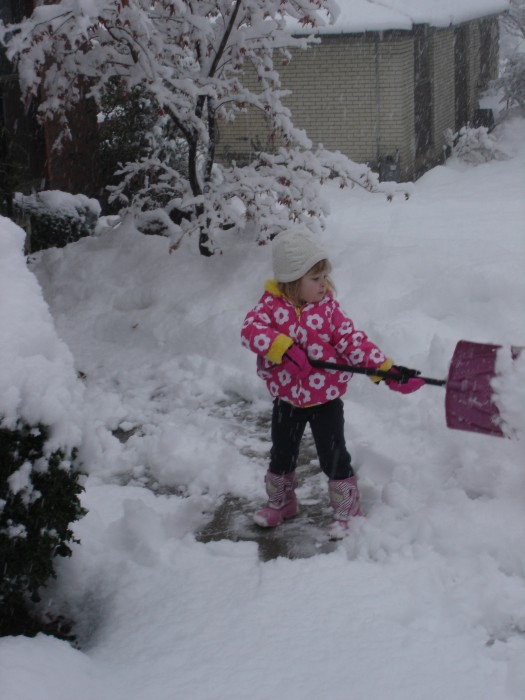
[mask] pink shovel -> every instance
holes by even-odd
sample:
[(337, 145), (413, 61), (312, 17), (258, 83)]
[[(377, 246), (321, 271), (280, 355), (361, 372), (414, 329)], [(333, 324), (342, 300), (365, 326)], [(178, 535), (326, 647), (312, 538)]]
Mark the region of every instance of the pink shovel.
[[(414, 377), (422, 380), (427, 384), (446, 387), (445, 406), (447, 427), (454, 429), (482, 433), (495, 436), (505, 437), (501, 424), (501, 417), (494, 400), (491, 382), (496, 374), (495, 367), (499, 345), (477, 343), (461, 340), (456, 346), (451, 362), (447, 379), (439, 380), (420, 376), (420, 371), (401, 367), (399, 374), (370, 368), (356, 367), (320, 361), (310, 360), (312, 366), (328, 369), (333, 369), (392, 379), (403, 383)], [(513, 347), (509, 350), (513, 359), (517, 358), (523, 348)]]

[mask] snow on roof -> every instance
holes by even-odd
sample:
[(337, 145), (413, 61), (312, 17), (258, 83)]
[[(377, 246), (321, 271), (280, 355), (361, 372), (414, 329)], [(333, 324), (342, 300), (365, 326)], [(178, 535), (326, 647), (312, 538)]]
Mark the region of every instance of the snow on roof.
[(446, 27), (459, 24), (474, 19), (498, 14), (509, 9), (509, 0), (336, 0), (340, 13), (334, 24), (318, 28), (318, 33), (357, 33), (366, 31), (409, 30), (416, 24), (425, 24), (435, 27)]

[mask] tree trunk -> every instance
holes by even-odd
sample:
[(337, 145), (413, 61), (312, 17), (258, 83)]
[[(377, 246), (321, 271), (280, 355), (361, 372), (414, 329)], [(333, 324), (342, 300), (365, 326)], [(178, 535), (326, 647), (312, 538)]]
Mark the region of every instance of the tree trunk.
[[(202, 196), (203, 192), (198, 175), (198, 135), (195, 133), (188, 143), (189, 147), (188, 154), (188, 169), (190, 185), (193, 195), (197, 197)], [(209, 245), (210, 239), (208, 230), (210, 223), (208, 219), (206, 229), (201, 223), (199, 237), (199, 250), (200, 254), (209, 258), (214, 254)], [(205, 98), (206, 97), (202, 96), (198, 98), (195, 112), (198, 118), (201, 118), (204, 106)], [(205, 211), (202, 205), (195, 206), (195, 215), (199, 219)]]

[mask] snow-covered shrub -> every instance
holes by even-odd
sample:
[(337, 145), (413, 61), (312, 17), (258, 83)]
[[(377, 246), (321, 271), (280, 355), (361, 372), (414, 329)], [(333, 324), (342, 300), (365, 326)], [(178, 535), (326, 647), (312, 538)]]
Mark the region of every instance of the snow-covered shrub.
[(84, 426), (83, 404), (84, 388), (76, 373), (71, 352), (58, 335), (40, 286), (28, 266), (23, 252), (24, 232), (9, 219), (0, 217), (0, 327), (2, 331), (0, 346), (0, 572), (0, 633), (33, 632), (45, 629), (31, 608), (39, 590), (54, 573), (53, 562), (55, 556), (69, 554), (69, 543), (73, 537), (70, 524), (84, 514), (78, 498), (82, 490), (74, 459), (76, 447), (81, 446)]
[(490, 133), (486, 127), (473, 128), (466, 125), (454, 134), (450, 129), (446, 133), (446, 139), (448, 144), (452, 150), (452, 155), (465, 162), (475, 165), (495, 160), (505, 160), (508, 156), (498, 147), (496, 138)]
[(75, 195), (59, 191), (44, 191), (31, 195), (16, 193), (13, 205), (15, 216), (21, 216), (30, 220), (30, 239), (29, 244), (30, 252), (34, 252), (51, 247), (62, 247), (83, 237), (93, 234), (101, 211), (98, 201), (80, 194)]
[(0, 420), (0, 560), (2, 564), (2, 577), (0, 581), (0, 635), (13, 634), (29, 634), (41, 630), (41, 625), (31, 613), (31, 603), (39, 601), (39, 591), (55, 573), (54, 560), (56, 556), (70, 556), (71, 550), (68, 543), (75, 541), (70, 525), (85, 514), (78, 496), (84, 490), (79, 481), (79, 471), (74, 467), (75, 456), (74, 451), (68, 458), (61, 449), (48, 453), (46, 449), (49, 431), (44, 425), (32, 426), (20, 420), (14, 428), (8, 428)]

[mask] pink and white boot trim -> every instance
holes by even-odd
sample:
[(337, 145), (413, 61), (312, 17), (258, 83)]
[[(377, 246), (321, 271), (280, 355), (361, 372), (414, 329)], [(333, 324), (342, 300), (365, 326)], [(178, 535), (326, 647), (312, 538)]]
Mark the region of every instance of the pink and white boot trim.
[(360, 499), (356, 475), (342, 480), (329, 480), (329, 493), (330, 503), (334, 512), (332, 521), (327, 527), (327, 533), (331, 539), (342, 539), (348, 531), (350, 518), (363, 515), (359, 505)]
[(294, 489), (296, 485), (295, 474), (277, 475), (267, 471), (265, 478), (265, 483), (268, 496), (268, 503), (264, 508), (255, 513), (254, 518), (254, 522), (261, 527), (273, 528), (279, 525), (284, 521), (292, 518), (296, 516), (298, 512), (298, 504)]

